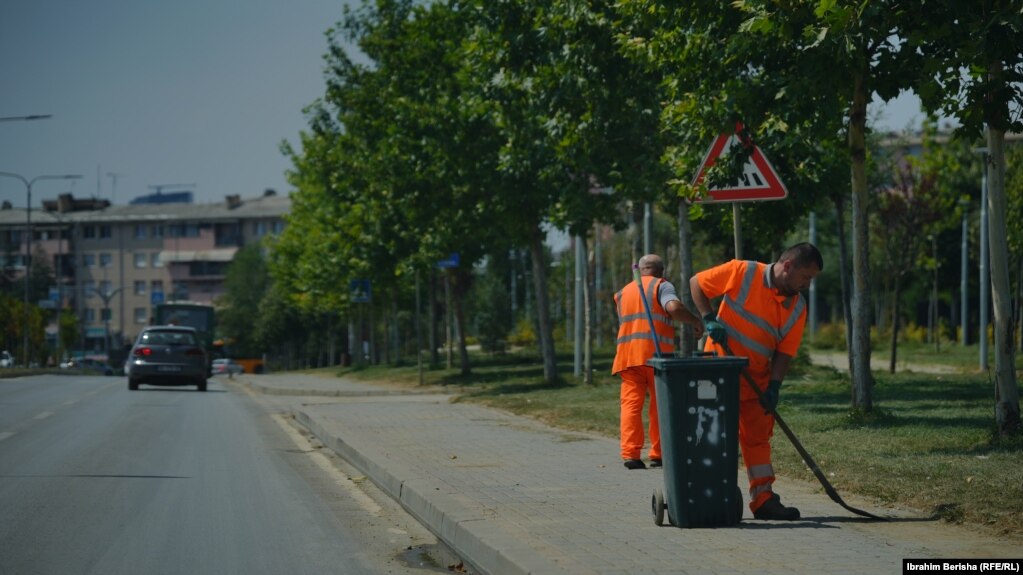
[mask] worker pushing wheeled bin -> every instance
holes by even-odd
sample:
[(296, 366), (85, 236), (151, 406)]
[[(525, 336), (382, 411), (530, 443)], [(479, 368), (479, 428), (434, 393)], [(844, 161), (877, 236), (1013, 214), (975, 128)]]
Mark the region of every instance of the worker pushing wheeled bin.
[(739, 375), (749, 362), (745, 357), (696, 356), (691, 358), (652, 358), (648, 362), (654, 369), (664, 474), (664, 490), (656, 489), (651, 500), (656, 525), (662, 525), (665, 511), (670, 524), (680, 527), (714, 527), (735, 525), (741, 521), (743, 506), (741, 488), (737, 485), (739, 401)]

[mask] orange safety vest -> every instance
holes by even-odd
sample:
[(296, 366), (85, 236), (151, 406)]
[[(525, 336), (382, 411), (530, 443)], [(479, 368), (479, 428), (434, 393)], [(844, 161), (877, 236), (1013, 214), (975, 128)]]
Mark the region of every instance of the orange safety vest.
[[(697, 274), (697, 280), (708, 299), (723, 296), (718, 312), (718, 319), (727, 329), (729, 346), (735, 355), (749, 357), (748, 372), (759, 385), (764, 389), (769, 381), (771, 361), (776, 351), (795, 357), (798, 350), (805, 325), (806, 303), (801, 294), (787, 297), (779, 294), (772, 284), (770, 274), (771, 264), (748, 261), (734, 260)], [(741, 386), (740, 399), (754, 399), (757, 395), (746, 386)], [(725, 351), (709, 339), (705, 349), (724, 355)]]
[[(614, 295), (620, 324), (617, 341), (617, 350), (612, 369), (612, 374), (616, 374), (629, 367), (646, 365), (647, 360), (655, 356), (654, 339), (638, 285), (633, 281)], [(646, 299), (649, 305), (661, 354), (666, 355), (674, 352), (674, 342), (675, 330), (670, 317), (659, 301), (659, 288), (664, 279), (651, 276), (645, 276), (641, 278), (646, 288)]]

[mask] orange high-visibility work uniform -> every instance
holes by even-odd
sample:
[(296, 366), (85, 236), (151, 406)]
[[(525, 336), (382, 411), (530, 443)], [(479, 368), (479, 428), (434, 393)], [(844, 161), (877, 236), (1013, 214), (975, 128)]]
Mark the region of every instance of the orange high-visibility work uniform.
[[(696, 274), (700, 288), (708, 298), (723, 296), (718, 312), (718, 319), (726, 328), (729, 347), (735, 355), (749, 357), (748, 373), (762, 392), (770, 381), (772, 357), (777, 352), (794, 357), (800, 344), (805, 324), (806, 304), (802, 295), (786, 296), (779, 294), (772, 283), (771, 264), (733, 260)], [(775, 476), (772, 464), (770, 440), (773, 434), (774, 418), (760, 405), (756, 392), (744, 381), (740, 379), (739, 441), (749, 480), (750, 509), (755, 511), (773, 495), (772, 486)], [(708, 338), (705, 350), (727, 355), (723, 348)]]
[(644, 442), (642, 411), (646, 395), (650, 397), (648, 413), (651, 447), (649, 453), (650, 459), (661, 459), (661, 453), (653, 368), (645, 364), (655, 353), (655, 337), (662, 355), (673, 354), (675, 330), (670, 317), (659, 300), (660, 287), (666, 280), (650, 276), (641, 277), (646, 290), (646, 297), (657, 335), (651, 334), (650, 322), (643, 304), (638, 283), (632, 282), (614, 295), (620, 324), (612, 373), (620, 375), (622, 379), (620, 402), (621, 455), (623, 459), (639, 459)]

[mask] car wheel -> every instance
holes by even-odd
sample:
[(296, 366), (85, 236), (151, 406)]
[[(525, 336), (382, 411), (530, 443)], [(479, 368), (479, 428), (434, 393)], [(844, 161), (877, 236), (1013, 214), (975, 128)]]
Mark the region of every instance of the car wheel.
[(207, 390), (207, 380), (204, 378), (202, 378), (197, 381), (197, 390), (202, 392), (206, 392)]
[(137, 380), (129, 378), (128, 381), (128, 386), (129, 390), (138, 390), (139, 386), (139, 382)]

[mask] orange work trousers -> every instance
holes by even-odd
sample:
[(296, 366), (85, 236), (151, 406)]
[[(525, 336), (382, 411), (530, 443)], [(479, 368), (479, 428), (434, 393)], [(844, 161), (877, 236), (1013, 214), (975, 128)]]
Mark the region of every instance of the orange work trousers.
[(772, 485), (775, 479), (774, 471), (771, 462), (771, 439), (774, 427), (774, 416), (767, 413), (757, 399), (740, 400), (739, 419), (739, 443), (749, 479), (749, 508), (753, 512), (766, 502), (773, 494)]
[(644, 445), (644, 436), (642, 416), (643, 407), (647, 394), (650, 398), (648, 411), (650, 447), (649, 455), (650, 459), (661, 459), (661, 450), (657, 412), (654, 369), (646, 365), (626, 368), (618, 374), (622, 380), (620, 396), (620, 419), (621, 455), (623, 459), (641, 459), (641, 452)]

